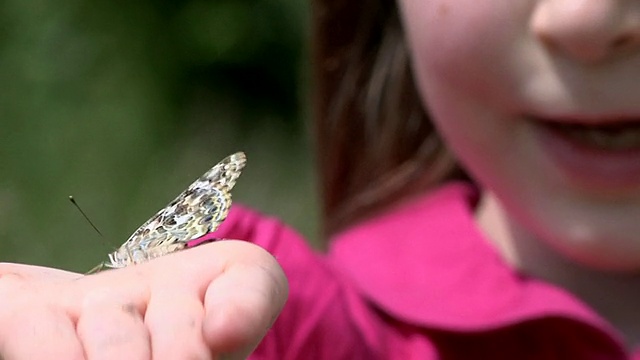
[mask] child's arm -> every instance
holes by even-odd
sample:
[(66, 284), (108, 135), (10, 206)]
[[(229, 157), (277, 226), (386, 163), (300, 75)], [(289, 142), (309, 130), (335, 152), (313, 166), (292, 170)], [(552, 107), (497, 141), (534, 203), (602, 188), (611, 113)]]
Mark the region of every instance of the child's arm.
[(279, 265), (266, 251), (249, 243), (236, 241), (220, 241), (163, 257), (144, 264), (87, 276), (43, 267), (13, 264), (0, 264), (0, 359), (163, 359), (216, 358), (221, 354), (231, 355), (233, 359), (246, 357), (266, 333), (284, 304), (288, 291), (287, 281)]

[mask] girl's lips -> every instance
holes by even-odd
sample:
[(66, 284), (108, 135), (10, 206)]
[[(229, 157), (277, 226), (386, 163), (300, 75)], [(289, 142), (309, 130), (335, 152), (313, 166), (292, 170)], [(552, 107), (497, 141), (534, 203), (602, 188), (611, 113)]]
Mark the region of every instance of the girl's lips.
[(579, 124), (558, 120), (532, 119), (538, 140), (541, 145), (546, 156), (553, 165), (557, 169), (570, 180), (591, 188), (614, 191), (640, 187), (640, 121), (609, 122), (591, 125), (583, 123)]

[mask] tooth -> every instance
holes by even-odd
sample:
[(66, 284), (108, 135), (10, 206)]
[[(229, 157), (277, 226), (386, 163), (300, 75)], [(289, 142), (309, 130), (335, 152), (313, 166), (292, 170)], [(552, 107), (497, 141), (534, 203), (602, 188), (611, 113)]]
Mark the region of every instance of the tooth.
[(587, 145), (610, 150), (622, 150), (636, 148), (640, 148), (640, 129), (636, 128), (612, 131), (604, 129), (573, 128), (565, 131), (567, 135), (574, 139)]
[(610, 134), (610, 133), (599, 130), (592, 129), (585, 132), (585, 137), (586, 139), (599, 147), (607, 149), (615, 148), (616, 143), (615, 139), (616, 139), (615, 135)]
[(637, 129), (622, 134), (620, 141), (623, 147), (628, 148), (632, 148), (640, 146), (640, 131)]

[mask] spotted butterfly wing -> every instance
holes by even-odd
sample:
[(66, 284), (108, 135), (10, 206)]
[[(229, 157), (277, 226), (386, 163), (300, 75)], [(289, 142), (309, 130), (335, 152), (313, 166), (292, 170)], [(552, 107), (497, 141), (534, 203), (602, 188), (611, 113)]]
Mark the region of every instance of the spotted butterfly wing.
[(175, 199), (152, 217), (136, 230), (122, 246), (109, 255), (109, 260), (90, 271), (94, 272), (107, 268), (120, 268), (134, 264), (138, 264), (186, 248), (189, 242), (216, 230), (226, 217), (231, 205), (231, 191), (246, 163), (246, 157), (244, 153), (238, 152), (222, 160), (193, 183)]

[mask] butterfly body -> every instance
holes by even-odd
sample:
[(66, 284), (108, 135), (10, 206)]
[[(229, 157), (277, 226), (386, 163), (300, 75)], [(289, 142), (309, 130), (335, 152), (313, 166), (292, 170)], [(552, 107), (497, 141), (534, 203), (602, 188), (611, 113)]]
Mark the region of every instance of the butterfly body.
[(175, 199), (158, 212), (135, 231), (123, 245), (109, 255), (109, 260), (95, 268), (92, 272), (98, 271), (104, 268), (120, 268), (145, 262), (154, 258), (172, 253), (188, 247), (189, 242), (216, 230), (226, 217), (231, 205), (231, 190), (240, 174), (246, 163), (246, 156), (241, 151), (222, 160), (193, 183)]

